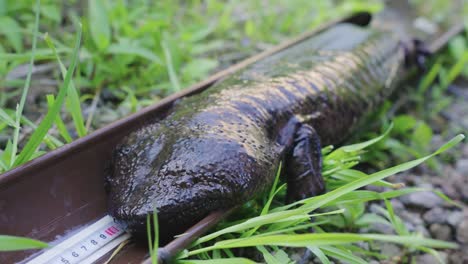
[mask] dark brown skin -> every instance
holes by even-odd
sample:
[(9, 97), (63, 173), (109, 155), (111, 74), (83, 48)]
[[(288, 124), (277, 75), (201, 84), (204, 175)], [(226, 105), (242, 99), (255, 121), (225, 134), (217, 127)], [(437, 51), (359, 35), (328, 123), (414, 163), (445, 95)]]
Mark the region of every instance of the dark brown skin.
[(146, 216), (157, 208), (161, 229), (160, 234), (164, 239), (174, 234), (166, 230), (182, 232), (212, 211), (242, 204), (270, 188), (280, 161), (285, 163), (288, 186), (288, 200), (295, 200), (323, 193), (325, 188), (321, 173), (321, 146), (340, 143), (362, 117), (374, 108), (391, 93), (404, 61), (403, 47), (397, 38), (387, 32), (377, 32), (348, 25), (339, 25), (295, 46), (254, 64), (242, 71), (216, 84), (202, 93), (181, 100), (165, 119), (131, 134), (121, 143), (114, 153), (112, 174), (108, 179), (111, 215), (128, 224), (130, 230), (137, 234), (146, 234)]

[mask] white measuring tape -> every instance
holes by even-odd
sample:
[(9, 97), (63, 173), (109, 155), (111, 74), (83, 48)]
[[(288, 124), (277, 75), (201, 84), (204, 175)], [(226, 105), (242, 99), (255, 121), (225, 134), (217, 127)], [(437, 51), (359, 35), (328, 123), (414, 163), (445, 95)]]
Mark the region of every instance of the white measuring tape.
[(107, 215), (93, 224), (87, 227), (60, 243), (36, 257), (26, 262), (28, 264), (47, 264), (51, 263), (56, 264), (91, 264), (116, 247), (122, 242), (128, 239), (130, 235), (126, 233), (123, 227), (116, 223), (112, 217)]

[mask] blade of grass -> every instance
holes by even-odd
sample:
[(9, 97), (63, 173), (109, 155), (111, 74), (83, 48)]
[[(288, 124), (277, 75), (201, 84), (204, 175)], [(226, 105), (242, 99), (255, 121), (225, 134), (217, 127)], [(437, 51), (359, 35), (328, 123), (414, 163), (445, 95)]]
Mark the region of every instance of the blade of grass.
[(105, 4), (103, 0), (88, 0), (88, 13), (90, 33), (92, 39), (99, 51), (105, 50), (109, 45), (111, 41), (111, 28), (109, 23), (108, 14)]
[(159, 65), (163, 65), (162, 61), (155, 53), (148, 49), (144, 48), (140, 46), (135, 43), (131, 43), (134, 45), (119, 43), (115, 44), (112, 44), (108, 47), (106, 51), (107, 53), (116, 55), (117, 54), (124, 54), (129, 55), (138, 56), (144, 59), (147, 59)]
[(442, 66), (443, 65), (439, 62), (436, 62), (431, 68), (430, 70), (425, 76), (420, 83), (419, 87), (417, 92), (418, 96), (422, 96), (427, 90), (430, 86), (435, 80)]
[[(280, 188), (277, 188), (277, 184), (281, 173), (282, 163), (280, 163), (278, 168), (277, 171), (276, 176), (269, 194), (268, 199), (261, 211), (260, 215), (264, 215), (268, 212), (274, 197), (285, 185), (280, 186)], [(259, 227), (255, 228), (254, 228), (248, 232), (244, 233), (243, 237), (247, 237), (253, 235), (256, 231), (258, 228)]]
[(257, 246), (257, 249), (262, 253), (263, 257), (267, 264), (281, 264), (264, 246)]
[(309, 214), (304, 216), (300, 215), (289, 217), (285, 219), (279, 220), (272, 224), (268, 229), (269, 230), (283, 230), (286, 228), (297, 225), (295, 222), (309, 222), (311, 218), (312, 219), (316, 218), (317, 217), (331, 215), (339, 214), (343, 214), (345, 210), (343, 209), (339, 209), (335, 210), (326, 212), (313, 214)]
[(468, 51), (466, 51), (463, 55), (457, 62), (453, 67), (451, 67), (447, 75), (447, 77), (443, 85), (445, 86), (443, 87), (448, 87), (456, 78), (462, 71), (467, 63), (468, 61)]
[[(87, 130), (84, 124), (84, 119), (82, 113), (79, 97), (78, 93), (73, 81), (70, 82), (70, 87), (68, 87), (68, 91), (66, 99), (66, 108), (70, 113), (72, 117), (76, 131), (79, 137), (83, 137), (87, 134)], [(57, 50), (55, 46), (52, 42), (49, 36), (48, 37), (47, 33), (44, 39), (49, 47), (53, 52), (59, 64), (62, 76), (65, 80), (67, 70), (60, 58), (58, 54)]]
[(386, 255), (382, 254), (368, 250), (365, 249), (355, 245), (350, 244), (352, 245), (349, 245), (339, 246), (340, 248), (348, 250), (354, 253), (357, 253), (361, 255), (370, 256), (380, 259), (386, 259)]
[(329, 222), (328, 220), (324, 220), (322, 221), (315, 221), (312, 223), (298, 225), (291, 227), (273, 231), (269, 232), (268, 231), (263, 233), (257, 234), (259, 236), (267, 235), (280, 234), (284, 234), (293, 233), (293, 231), (304, 230), (306, 230), (312, 227), (313, 227), (324, 224)]
[[(72, 139), (60, 115), (57, 115), (56, 120), (55, 118), (55, 123), (60, 134), (65, 140), (68, 143), (72, 142)], [(52, 107), (55, 101), (54, 95), (50, 94), (51, 95), (47, 95), (46, 98), (49, 109)]]
[(409, 235), (409, 232), (404, 223), (399, 217), (395, 215), (393, 207), (391, 203), (386, 199), (384, 201), (387, 209), (388, 215), (388, 217), (393, 227), (397, 234), (402, 235)]
[(153, 264), (157, 264), (157, 258), (154, 258), (154, 252), (157, 251), (157, 248), (154, 248), (152, 233), (151, 216), (152, 215), (148, 214), (146, 219), (147, 233), (148, 244), (151, 262)]
[(4, 122), (10, 126), (14, 128), (15, 128), (16, 124), (14, 120), (1, 108), (0, 109), (0, 120)]
[(329, 256), (344, 262), (344, 263), (357, 264), (366, 264), (367, 262), (361, 258), (358, 257), (354, 255), (350, 252), (340, 248), (331, 246), (322, 246), (324, 247), (320, 247), (323, 252), (324, 253)]
[(64, 81), (60, 88), (55, 102), (39, 125), (30, 138), (14, 163), (14, 166), (27, 162), (32, 156), (41, 143), (44, 137), (54, 122), (55, 118), (59, 113), (65, 99), (73, 74), (76, 65), (81, 38), (82, 28), (79, 24), (78, 32), (72, 56), (71, 62)]
[(8, 164), (10, 164), (11, 154), (12, 148), (12, 144), (11, 140), (8, 140), (4, 150), (2, 154), (1, 152), (1, 160), (3, 164), (1, 165), (4, 169), (5, 171), (8, 170)]
[[(56, 148), (64, 145), (64, 143), (57, 138), (51, 135), (46, 135), (44, 138), (44, 142), (50, 147), (48, 148), (54, 149)], [(37, 125), (30, 120), (25, 116), (24, 115), (21, 119), (21, 124), (26, 125), (30, 127), (35, 130), (37, 129)], [(34, 156), (33, 156), (34, 158), (37, 152), (36, 152)]]
[(0, 160), (0, 165), (1, 169), (0, 172), (4, 172), (4, 171), (8, 170), (8, 168), (6, 164), (3, 160)]
[(422, 251), (430, 254), (435, 257), (440, 264), (445, 264), (446, 262), (436, 250), (430, 248), (422, 247), (417, 248)]
[(125, 239), (127, 240), (122, 241), (119, 245), (112, 253), (109, 257), (104, 264), (110, 264), (116, 255), (121, 252), (124, 247), (130, 242), (130, 239)]
[(459, 202), (453, 200), (446, 195), (442, 192), (437, 190), (429, 190), (433, 192), (442, 199), (448, 203), (454, 206), (458, 207), (462, 209), (464, 208), (464, 205)]
[(172, 61), (172, 57), (169, 49), (165, 41), (161, 41), (161, 46), (163, 50), (165, 58), (166, 64), (166, 65), (171, 83), (174, 90), (175, 91), (180, 91), (181, 89), (181, 87), (175, 71), (173, 65)]
[(331, 264), (330, 260), (328, 258), (319, 247), (307, 247), (321, 262), (323, 264)]
[(40, 4), (40, 0), (36, 0), (35, 22), (34, 27), (33, 39), (32, 44), (32, 50), (30, 60), (28, 67), (28, 71), (21, 97), (20, 102), (16, 109), (15, 116), (15, 123), (13, 135), (13, 141), (11, 157), (10, 162), (10, 167), (13, 167), (16, 162), (16, 156), (18, 149), (18, 144), (21, 118), (23, 111), (27, 95), (30, 87), (32, 71), (36, 49), (37, 44), (37, 40), (39, 28)]
[(86, 130), (89, 130), (91, 127), (92, 123), (97, 107), (98, 103), (102, 90), (102, 86), (98, 86), (93, 97), (92, 96), (92, 101), (90, 106), (89, 108), (89, 112), (88, 117), (86, 121), (86, 125), (85, 126)]
[(258, 263), (251, 260), (244, 258), (239, 258), (233, 257), (235, 258), (219, 259), (199, 260), (178, 260), (177, 263), (180, 264), (253, 264)]
[(154, 239), (153, 252), (151, 255), (151, 256), (153, 263), (157, 264), (158, 257), (159, 239), (159, 227), (158, 220), (157, 211), (158, 210), (154, 209), (153, 216), (153, 221)]
[[(32, 49), (31, 52), (24, 52), (20, 54), (14, 53), (0, 53), (0, 60), (7, 61), (16, 61), (14, 62), (19, 63), (25, 61), (26, 61), (32, 57), (30, 56), (34, 56), (35, 60), (46, 60), (53, 59), (54, 57), (53, 53), (48, 49), (35, 49), (37, 50)], [(70, 53), (69, 49), (59, 49), (58, 52), (61, 53)]]
[(245, 247), (258, 246), (260, 245), (294, 247), (325, 246), (333, 246), (358, 242), (375, 240), (400, 244), (413, 247), (424, 246), (435, 248), (458, 248), (457, 244), (443, 241), (414, 236), (380, 235), (382, 234), (365, 234), (343, 233), (317, 233), (313, 234), (276, 235), (266, 236), (252, 236), (247, 238), (229, 239), (218, 242), (211, 246), (206, 247), (188, 252), (188, 256), (196, 255), (201, 253), (210, 251), (214, 249), (236, 248)]
[(358, 219), (354, 222), (354, 225), (357, 226), (368, 226), (375, 223), (379, 223), (384, 225), (391, 226), (391, 223), (389, 222), (383, 217), (379, 215), (372, 213), (368, 213), (364, 214)]
[[(336, 172), (332, 176), (332, 178), (340, 180), (343, 180), (347, 182), (350, 182), (350, 180), (355, 180), (367, 176), (367, 174), (363, 173), (363, 172), (351, 169), (347, 169)], [(376, 182), (372, 185), (376, 186), (380, 186), (392, 188), (398, 187), (400, 185), (390, 183), (382, 180)]]
[(150, 215), (148, 214), (146, 218), (146, 224), (148, 243), (149, 250), (151, 258), (151, 263), (157, 263), (153, 257), (153, 246), (152, 235)]
[[(393, 123), (390, 124), (390, 125), (383, 134), (377, 137), (367, 141), (360, 143), (345, 146), (341, 148), (339, 149), (341, 149), (345, 152), (353, 152), (361, 150), (370, 146), (376, 143), (381, 140), (389, 134), (393, 127)], [(330, 156), (333, 156), (331, 153)]]
[(429, 189), (421, 188), (404, 188), (404, 189), (388, 191), (382, 193), (374, 192), (375, 191), (359, 190), (355, 191), (345, 194), (338, 199), (337, 199), (323, 206), (335, 206), (339, 204), (353, 203), (360, 202), (366, 202), (374, 200), (389, 199), (405, 195), (416, 192), (430, 191)]
[(40, 241), (28, 238), (4, 235), (0, 235), (0, 252), (3, 251), (15, 251), (17, 250), (36, 249), (44, 248), (48, 247), (48, 244)]

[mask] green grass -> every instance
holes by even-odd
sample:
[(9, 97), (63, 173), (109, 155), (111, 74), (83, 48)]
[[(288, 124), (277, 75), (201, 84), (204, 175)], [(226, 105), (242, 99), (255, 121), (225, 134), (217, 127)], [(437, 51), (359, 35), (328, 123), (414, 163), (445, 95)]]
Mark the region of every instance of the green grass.
[[(34, 125), (34, 131), (24, 143), (24, 147), (19, 151), (18, 149), (21, 126), (21, 122), (24, 118), (23, 113), (26, 99), (31, 83), (32, 67), (34, 63), (39, 24), (39, 12), (35, 12), (35, 17), (33, 41), (30, 62), (28, 66), (28, 72), (21, 96), (20, 103), (16, 106), (15, 119), (13, 120), (6, 111), (2, 109), (0, 121), (2, 120), (14, 129), (12, 140), (8, 142), (3, 152), (1, 166), (3, 170), (7, 170), (22, 164), (41, 154), (39, 150), (40, 145), (45, 142), (51, 149), (58, 145), (64, 145), (58, 140), (53, 144), (50, 143), (49, 131), (55, 122), (65, 140), (71, 143), (71, 138), (65, 125), (61, 119), (60, 114), (63, 103), (67, 101), (68, 108), (72, 116), (79, 135), (86, 134), (83, 124), (80, 103), (78, 99), (76, 91), (73, 85), (72, 78), (78, 58), (78, 54), (81, 41), (81, 25), (78, 25), (78, 31), (74, 47), (71, 54), (71, 59), (70, 66), (68, 70), (62, 64), (55, 48), (47, 36), (45, 39), (58, 61), (64, 76), (64, 81), (59, 89), (56, 97), (50, 94), (47, 98), (49, 108), (39, 125)], [(36, 9), (40, 9), (40, 0), (36, 1)], [(3, 155), (6, 153), (10, 155)]]
[[(147, 215), (147, 222), (146, 224), (148, 228), (147, 229), (147, 236), (150, 254), (152, 263), (157, 263), (158, 256), (159, 240), (159, 228), (158, 221), (157, 212), (155, 209), (153, 215)], [(154, 233), (154, 238), (153, 236)]]
[[(39, 12), (36, 12), (35, 18), (34, 29), (33, 41), (32, 46), (32, 51), (30, 57), (30, 61), (28, 67), (28, 72), (22, 93), (19, 105), (16, 105), (14, 128), (13, 140), (9, 161), (9, 166), (13, 167), (16, 161), (16, 155), (18, 148), (18, 141), (20, 129), (20, 121), (22, 116), (27, 94), (29, 90), (31, 81), (32, 69), (34, 63), (34, 59), (36, 50), (38, 30), (39, 26)], [(36, 8), (40, 8), (40, 3), (38, 0), (36, 3)]]
[(11, 236), (4, 235), (0, 235), (0, 252), (3, 251), (13, 251), (31, 249), (39, 249), (49, 247), (46, 243), (28, 238)]

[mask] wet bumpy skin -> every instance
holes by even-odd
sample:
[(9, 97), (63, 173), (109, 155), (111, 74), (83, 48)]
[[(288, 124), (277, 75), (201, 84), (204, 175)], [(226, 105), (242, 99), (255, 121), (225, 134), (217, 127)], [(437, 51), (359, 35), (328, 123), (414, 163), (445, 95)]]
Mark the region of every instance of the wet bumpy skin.
[(392, 92), (404, 61), (403, 49), (399, 40), (388, 32), (379, 32), (344, 24), (336, 26), (273, 56), (262, 60), (218, 83), (201, 93), (184, 99), (177, 103), (166, 118), (129, 135), (115, 150), (112, 162), (112, 172), (108, 178), (110, 211), (113, 216), (128, 224), (130, 230), (137, 234), (146, 234), (146, 215), (157, 209), (163, 238), (167, 238), (177, 232), (181, 232), (214, 210), (231, 207), (245, 202), (270, 188), (280, 161), (285, 163), (288, 185), (288, 199), (295, 200), (322, 193), (325, 189), (321, 174), (320, 145), (335, 144), (343, 140), (362, 117)]

